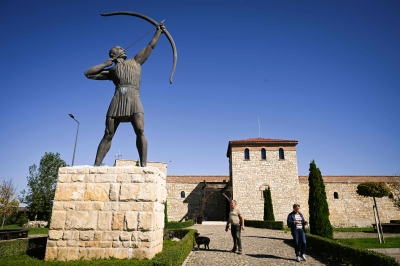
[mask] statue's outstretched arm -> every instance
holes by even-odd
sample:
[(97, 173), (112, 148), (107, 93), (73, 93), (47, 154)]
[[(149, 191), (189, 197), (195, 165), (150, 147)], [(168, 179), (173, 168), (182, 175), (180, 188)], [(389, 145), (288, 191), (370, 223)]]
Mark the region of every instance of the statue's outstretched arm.
[(152, 39), (147, 46), (140, 51), (134, 58), (134, 59), (138, 64), (142, 65), (148, 58), (155, 47), (157, 43), (162, 32), (163, 32), (162, 29), (165, 28), (162, 24), (160, 25), (159, 26), (157, 31), (154, 35)]
[(87, 78), (97, 80), (109, 80), (109, 71), (103, 69), (113, 64), (112, 58), (108, 58), (104, 63), (97, 65), (91, 67), (84, 72), (84, 74)]

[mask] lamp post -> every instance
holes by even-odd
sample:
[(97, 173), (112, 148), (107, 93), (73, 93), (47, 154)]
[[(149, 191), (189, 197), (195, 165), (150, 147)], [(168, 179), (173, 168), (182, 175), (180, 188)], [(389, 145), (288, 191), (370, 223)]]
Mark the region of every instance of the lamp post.
[(79, 121), (76, 120), (72, 114), (69, 114), (70, 117), (75, 120), (78, 124), (76, 135), (76, 139), (75, 142), (73, 155), (72, 162), (72, 166), (74, 166), (74, 161), (76, 149), (76, 146), (78, 137), (79, 125)]

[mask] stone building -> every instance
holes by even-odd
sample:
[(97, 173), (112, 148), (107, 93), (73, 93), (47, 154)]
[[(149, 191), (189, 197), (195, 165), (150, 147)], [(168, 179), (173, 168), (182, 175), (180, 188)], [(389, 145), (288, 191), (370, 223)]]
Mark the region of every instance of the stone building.
[[(299, 203), (304, 216), (308, 219), (308, 176), (298, 176), (296, 146), (299, 141), (263, 138), (253, 138), (251, 139), (229, 141), (228, 145), (227, 156), (229, 160), (229, 176), (167, 176), (167, 182), (168, 220), (173, 221), (180, 221), (200, 217), (205, 220), (226, 220), (229, 212), (229, 199), (237, 200), (245, 218), (251, 220), (262, 220), (264, 201), (262, 191), (268, 187), (270, 188), (276, 220), (285, 221), (294, 203)], [(374, 223), (372, 208), (373, 203), (372, 199), (359, 196), (356, 192), (357, 185), (362, 182), (382, 182), (391, 183), (400, 181), (400, 177), (396, 176), (324, 176), (331, 223), (335, 227), (367, 227)], [(390, 198), (386, 197), (377, 200), (381, 222), (388, 222), (394, 219), (400, 219), (400, 211), (395, 208)]]

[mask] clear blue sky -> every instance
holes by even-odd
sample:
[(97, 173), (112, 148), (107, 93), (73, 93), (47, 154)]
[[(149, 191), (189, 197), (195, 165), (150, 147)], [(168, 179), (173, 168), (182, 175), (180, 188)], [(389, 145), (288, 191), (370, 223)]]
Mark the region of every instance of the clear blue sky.
[[(258, 116), (261, 124), (261, 137), (298, 140), (297, 150), (299, 175), (307, 175), (309, 163), (313, 158), (324, 175), (392, 175), (400, 172), (400, 1), (244, 1), (187, 1), (0, 1), (0, 48), (3, 62), (0, 68), (1, 100), (0, 109), (1, 126), (0, 135), (0, 177), (13, 178), (19, 190), (25, 189), (29, 165), (37, 164), (45, 152), (59, 152), (66, 163), (71, 164), (77, 125), (67, 114), (72, 113), (80, 123), (75, 165), (92, 165), (98, 145), (104, 131), (105, 114), (114, 92), (111, 81), (95, 81), (86, 79), (83, 73), (88, 67), (106, 61), (110, 47), (117, 45), (126, 47), (152, 28), (151, 24), (138, 18), (125, 16), (101, 17), (100, 13), (116, 11), (132, 11), (144, 14), (158, 21), (165, 19), (165, 25), (175, 40), (178, 51), (178, 62), (172, 86), (169, 81), (172, 64), (172, 49), (164, 35), (143, 67), (141, 97), (145, 112), (145, 130), (149, 143), (148, 160), (168, 162), (168, 174), (181, 175), (187, 174), (200, 175), (228, 174), (227, 144), (229, 140), (252, 138), (259, 135)], [(120, 125), (104, 163), (112, 166), (119, 149), (123, 159), (138, 159), (133, 130), (129, 123)], [(132, 57), (150, 41), (153, 32), (128, 50), (128, 57)]]

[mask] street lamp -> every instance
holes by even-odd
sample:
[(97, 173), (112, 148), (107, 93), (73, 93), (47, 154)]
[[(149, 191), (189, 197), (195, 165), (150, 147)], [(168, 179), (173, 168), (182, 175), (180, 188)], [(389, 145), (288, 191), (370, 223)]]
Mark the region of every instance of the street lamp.
[(79, 121), (76, 120), (72, 114), (69, 114), (70, 117), (75, 120), (78, 124), (76, 135), (76, 137), (74, 149), (72, 161), (72, 167), (74, 164), (74, 162), (76, 147), (78, 137), (79, 125)]

